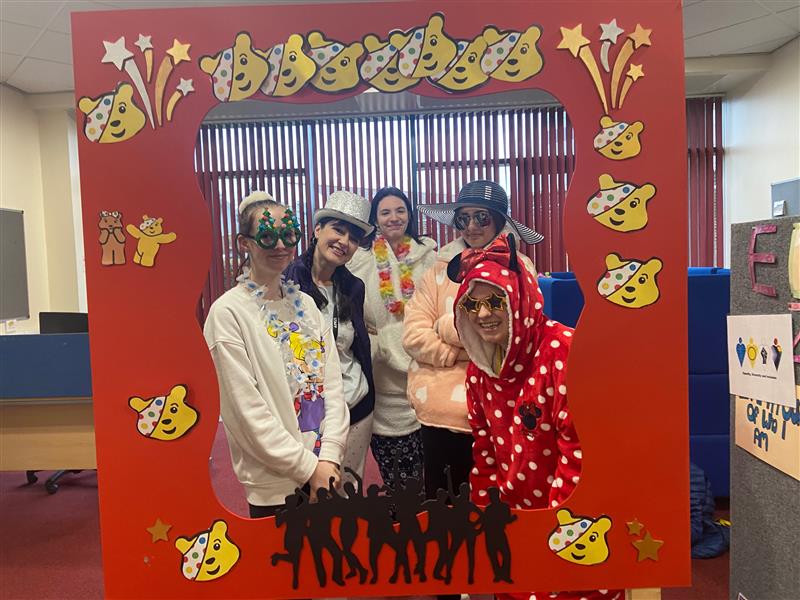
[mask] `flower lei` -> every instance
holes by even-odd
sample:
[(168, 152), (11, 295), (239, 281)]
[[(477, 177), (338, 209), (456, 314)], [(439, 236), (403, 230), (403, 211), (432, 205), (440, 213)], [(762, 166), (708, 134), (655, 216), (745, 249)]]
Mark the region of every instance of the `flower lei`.
[(391, 314), (403, 315), (405, 303), (413, 296), (415, 289), (410, 261), (411, 240), (410, 236), (405, 235), (398, 245), (396, 255), (399, 265), (401, 299), (396, 298), (391, 276), (391, 267), (389, 259), (389, 244), (383, 236), (379, 235), (375, 239), (373, 247), (379, 278), (379, 292), (386, 308)]
[[(295, 311), (294, 320), (288, 324), (278, 317), (276, 310), (266, 310), (265, 286), (260, 286), (251, 280), (249, 268), (245, 267), (242, 274), (236, 280), (247, 288), (259, 306), (259, 310), (266, 312), (265, 323), (268, 334), (279, 341), (284, 360), (288, 381), (295, 382), (304, 390), (308, 384), (322, 380), (323, 358), (325, 350), (323, 339), (317, 340), (303, 333), (306, 316), (300, 295), (300, 288), (293, 282), (282, 278), (281, 283), (282, 296), (291, 304)], [(303, 369), (298, 363), (298, 359), (306, 365), (307, 369)]]

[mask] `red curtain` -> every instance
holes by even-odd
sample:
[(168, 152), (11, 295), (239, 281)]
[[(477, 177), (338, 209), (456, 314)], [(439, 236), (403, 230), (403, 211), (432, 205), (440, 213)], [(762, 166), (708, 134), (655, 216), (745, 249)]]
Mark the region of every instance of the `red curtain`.
[(724, 249), (723, 224), (724, 219), (723, 206), (723, 161), (724, 151), (722, 141), (722, 100), (719, 96), (710, 98), (692, 98), (686, 100), (689, 188), (688, 192), (689, 230), (689, 266), (722, 266)]
[[(390, 184), (404, 190), (415, 204), (453, 202), (462, 184), (481, 177), (499, 182), (509, 192), (512, 216), (545, 235), (545, 240), (535, 246), (522, 246), (540, 272), (569, 270), (569, 263), (561, 233), (565, 196), (575, 164), (573, 129), (566, 111), (560, 106), (522, 109), (296, 121), (205, 124), (200, 129), (194, 154), (198, 180), (209, 207), (214, 232), (210, 273), (197, 312), (202, 322), (211, 302), (234, 284), (240, 261), (235, 244), (238, 202), (253, 189), (265, 189), (294, 209), (306, 232), (311, 232), (313, 213), (336, 189), (349, 189), (369, 199), (379, 189)], [(722, 265), (722, 185), (721, 100), (717, 98), (687, 99), (690, 235), (690, 265)], [(420, 217), (420, 231), (443, 245), (455, 238), (455, 230)]]

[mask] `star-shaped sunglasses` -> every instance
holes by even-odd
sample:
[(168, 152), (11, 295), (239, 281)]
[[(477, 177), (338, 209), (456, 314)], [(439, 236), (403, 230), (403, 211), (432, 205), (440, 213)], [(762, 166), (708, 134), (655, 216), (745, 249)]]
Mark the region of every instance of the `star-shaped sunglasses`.
[(490, 297), (477, 299), (466, 293), (459, 306), (466, 312), (479, 313), (482, 306), (486, 306), (488, 311), (502, 310), (506, 309), (507, 305), (506, 296), (497, 293), (493, 293)]

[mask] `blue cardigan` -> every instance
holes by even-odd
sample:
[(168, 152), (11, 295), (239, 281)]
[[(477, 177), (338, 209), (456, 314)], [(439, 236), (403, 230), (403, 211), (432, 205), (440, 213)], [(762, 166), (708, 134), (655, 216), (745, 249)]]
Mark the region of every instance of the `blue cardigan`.
[[(354, 329), (354, 339), (351, 349), (355, 358), (359, 363), (368, 383), (368, 392), (361, 401), (350, 409), (350, 426), (354, 425), (372, 413), (374, 409), (375, 399), (375, 391), (372, 368), (370, 342), (364, 319), (365, 286), (362, 280), (353, 275), (346, 267), (341, 266), (336, 269), (337, 283), (343, 294), (347, 295), (352, 301), (352, 310), (351, 319)], [(294, 281), (302, 291), (314, 297), (313, 291), (317, 291), (316, 285), (313, 281), (310, 269), (306, 265), (306, 253), (296, 258), (287, 268), (284, 273), (286, 279)]]

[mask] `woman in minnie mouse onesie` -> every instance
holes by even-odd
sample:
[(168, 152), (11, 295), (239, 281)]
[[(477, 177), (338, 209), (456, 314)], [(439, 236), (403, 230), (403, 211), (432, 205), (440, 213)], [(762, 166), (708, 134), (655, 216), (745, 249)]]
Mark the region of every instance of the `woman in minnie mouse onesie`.
[[(535, 278), (517, 259), (514, 238), (504, 233), (486, 248), (465, 250), (448, 265), (450, 279), (461, 283), (454, 305), (456, 329), (471, 361), (467, 369), (467, 403), (474, 440), (473, 449), (474, 466), (470, 478), (472, 501), (479, 506), (488, 504), (488, 488), (498, 487), (502, 499), (516, 510), (556, 507), (569, 497), (579, 480), (582, 460), (581, 448), (567, 403), (566, 367), (573, 329), (547, 318), (542, 311), (543, 299)], [(522, 599), (617, 599), (622, 591), (599, 591), (498, 595), (497, 598)]]

